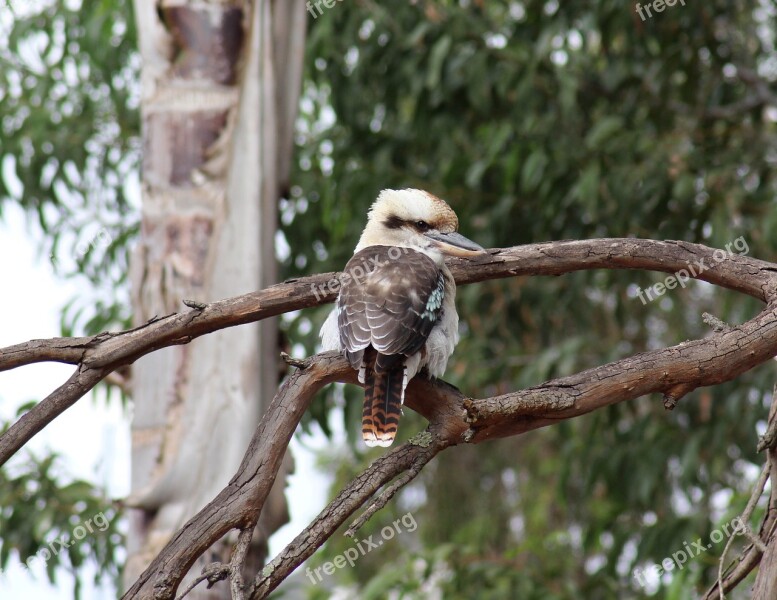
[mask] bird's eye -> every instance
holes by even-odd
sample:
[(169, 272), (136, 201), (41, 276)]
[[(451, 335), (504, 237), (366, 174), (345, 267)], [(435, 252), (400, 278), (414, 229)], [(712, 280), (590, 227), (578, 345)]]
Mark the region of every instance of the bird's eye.
[(430, 227), (428, 223), (422, 220), (420, 220), (416, 222), (416, 226), (419, 230), (423, 231), (427, 231)]

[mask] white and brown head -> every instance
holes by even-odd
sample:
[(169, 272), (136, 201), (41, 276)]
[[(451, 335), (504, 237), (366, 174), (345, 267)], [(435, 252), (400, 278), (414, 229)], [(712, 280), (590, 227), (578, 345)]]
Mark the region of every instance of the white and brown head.
[(368, 222), (356, 248), (356, 252), (368, 246), (382, 245), (413, 248), (435, 257), (444, 255), (461, 256), (472, 256), (482, 254), (485, 249), (458, 233), (458, 219), (455, 213), (445, 201), (425, 191), (414, 189), (394, 190), (388, 189), (382, 191), (369, 211)]

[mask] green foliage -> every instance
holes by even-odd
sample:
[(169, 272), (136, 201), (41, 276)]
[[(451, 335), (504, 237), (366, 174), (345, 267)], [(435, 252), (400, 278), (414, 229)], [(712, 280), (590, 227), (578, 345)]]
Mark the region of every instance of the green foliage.
[(135, 45), (135, 27), (130, 0), (85, 0), (81, 3), (62, 0), (51, 0), (35, 10), (25, 3), (9, 2), (6, 9), (12, 16), (6, 36), (0, 35), (0, 215), (4, 203), (15, 200), (35, 216), (46, 237), (42, 248), (57, 272), (66, 276), (84, 276), (101, 292), (80, 295), (63, 314), (63, 328), (67, 335), (73, 330), (95, 333), (112, 326), (129, 324), (128, 304), (122, 296), (126, 283), (129, 242), (137, 233), (137, 208), (129, 205), (128, 194), (137, 181), (139, 150), (139, 60)]
[(119, 530), (119, 514), (117, 508), (91, 483), (81, 480), (64, 481), (56, 453), (38, 457), (27, 451), (25, 459), (13, 461), (0, 469), (0, 565), (0, 571), (5, 569), (13, 557), (30, 567), (34, 564), (44, 565), (49, 582), (55, 583), (58, 569), (64, 568), (74, 575), (74, 597), (79, 599), (83, 580), (80, 570), (88, 560), (96, 566), (95, 583), (108, 578), (118, 587), (120, 578), (119, 553), (124, 546), (124, 536)]
[[(292, 251), (285, 264), (287, 276), (340, 269), (352, 252), (371, 202), (383, 187), (421, 187), (447, 199), (459, 214), (464, 234), (486, 246), (505, 246), (556, 239), (633, 236), (685, 240), (722, 248), (741, 236), (751, 256), (774, 261), (777, 244), (774, 161), (775, 108), (753, 101), (761, 84), (773, 89), (775, 12), (750, 2), (679, 3), (643, 22), (630, 4), (606, 0), (590, 3), (424, 0), (417, 2), (339, 4), (311, 22), (295, 184), (282, 206), (282, 227)], [(671, 413), (665, 413), (659, 397), (644, 398), (516, 439), (450, 450), (423, 471), (415, 487), (397, 500), (396, 512), (420, 494), (424, 499), (416, 514), (422, 556), (429, 565), (446, 564), (452, 573), (443, 597), (481, 597), (487, 587), (521, 598), (641, 598), (659, 584), (662, 597), (693, 597), (714, 579), (721, 545), (645, 589), (633, 577), (634, 569), (658, 562), (742, 509), (760, 457), (753, 450), (766, 413), (773, 372), (763, 366), (731, 383), (691, 394)], [(524, 387), (625, 356), (708, 334), (700, 315), (705, 311), (737, 324), (759, 311), (756, 301), (697, 282), (643, 305), (637, 291), (664, 279), (664, 274), (603, 271), (483, 283), (459, 290), (463, 337), (445, 376), (468, 394), (482, 397)], [(399, 590), (389, 571), (414, 577), (393, 551), (381, 549), (375, 568), (366, 563), (335, 576), (369, 589)], [(312, 353), (326, 309), (304, 314), (287, 327), (292, 338)], [(433, 554), (447, 542), (457, 549), (441, 558)], [(326, 419), (325, 402), (318, 403), (318, 419)], [(335, 546), (322, 552), (321, 561), (340, 550)], [(329, 407), (345, 400), (328, 396)]]
[[(139, 67), (131, 0), (55, 0), (35, 4), (12, 1), (3, 3), (0, 25), (0, 216), (6, 203), (17, 202), (35, 219), (45, 235), (41, 249), (60, 276), (85, 278), (89, 285), (62, 310), (62, 335), (87, 334), (129, 325), (129, 304), (126, 289), (130, 242), (137, 233), (137, 210), (128, 200), (137, 184), (139, 157)], [(75, 578), (74, 596), (79, 598), (83, 579), (82, 568), (88, 561), (96, 566), (98, 581), (109, 577), (118, 587), (123, 536), (118, 531), (118, 510), (92, 483), (63, 477), (56, 455), (36, 456), (30, 453), (0, 469), (0, 571), (14, 558), (44, 563), (51, 583), (66, 568)], [(60, 539), (70, 544), (63, 549)]]

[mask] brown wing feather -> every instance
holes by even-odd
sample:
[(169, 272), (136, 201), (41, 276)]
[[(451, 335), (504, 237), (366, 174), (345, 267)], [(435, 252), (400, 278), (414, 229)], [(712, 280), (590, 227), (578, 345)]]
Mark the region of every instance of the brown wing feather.
[(444, 291), (443, 275), (433, 260), (424, 254), (410, 249), (381, 246), (373, 246), (364, 249), (353, 256), (346, 266), (345, 273), (349, 276), (344, 280), (338, 301), (338, 323), (342, 343), (354, 369), (360, 365), (364, 349), (371, 344), (381, 355), (377, 362), (379, 368), (390, 368), (395, 363), (386, 357), (393, 355), (410, 356), (422, 348), (439, 315)]

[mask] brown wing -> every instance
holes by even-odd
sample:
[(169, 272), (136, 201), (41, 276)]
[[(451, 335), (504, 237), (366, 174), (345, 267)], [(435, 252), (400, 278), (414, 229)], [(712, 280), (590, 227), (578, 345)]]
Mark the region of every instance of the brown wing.
[(376, 369), (380, 372), (390, 368), (405, 357), (418, 352), (423, 346), (440, 315), (444, 296), (444, 276), (433, 260), (424, 254), (411, 249), (383, 246), (371, 246), (355, 254), (346, 266), (342, 286), (338, 300), (338, 322), (341, 341), (351, 365), (359, 369), (365, 348), (371, 345), (377, 352)]

